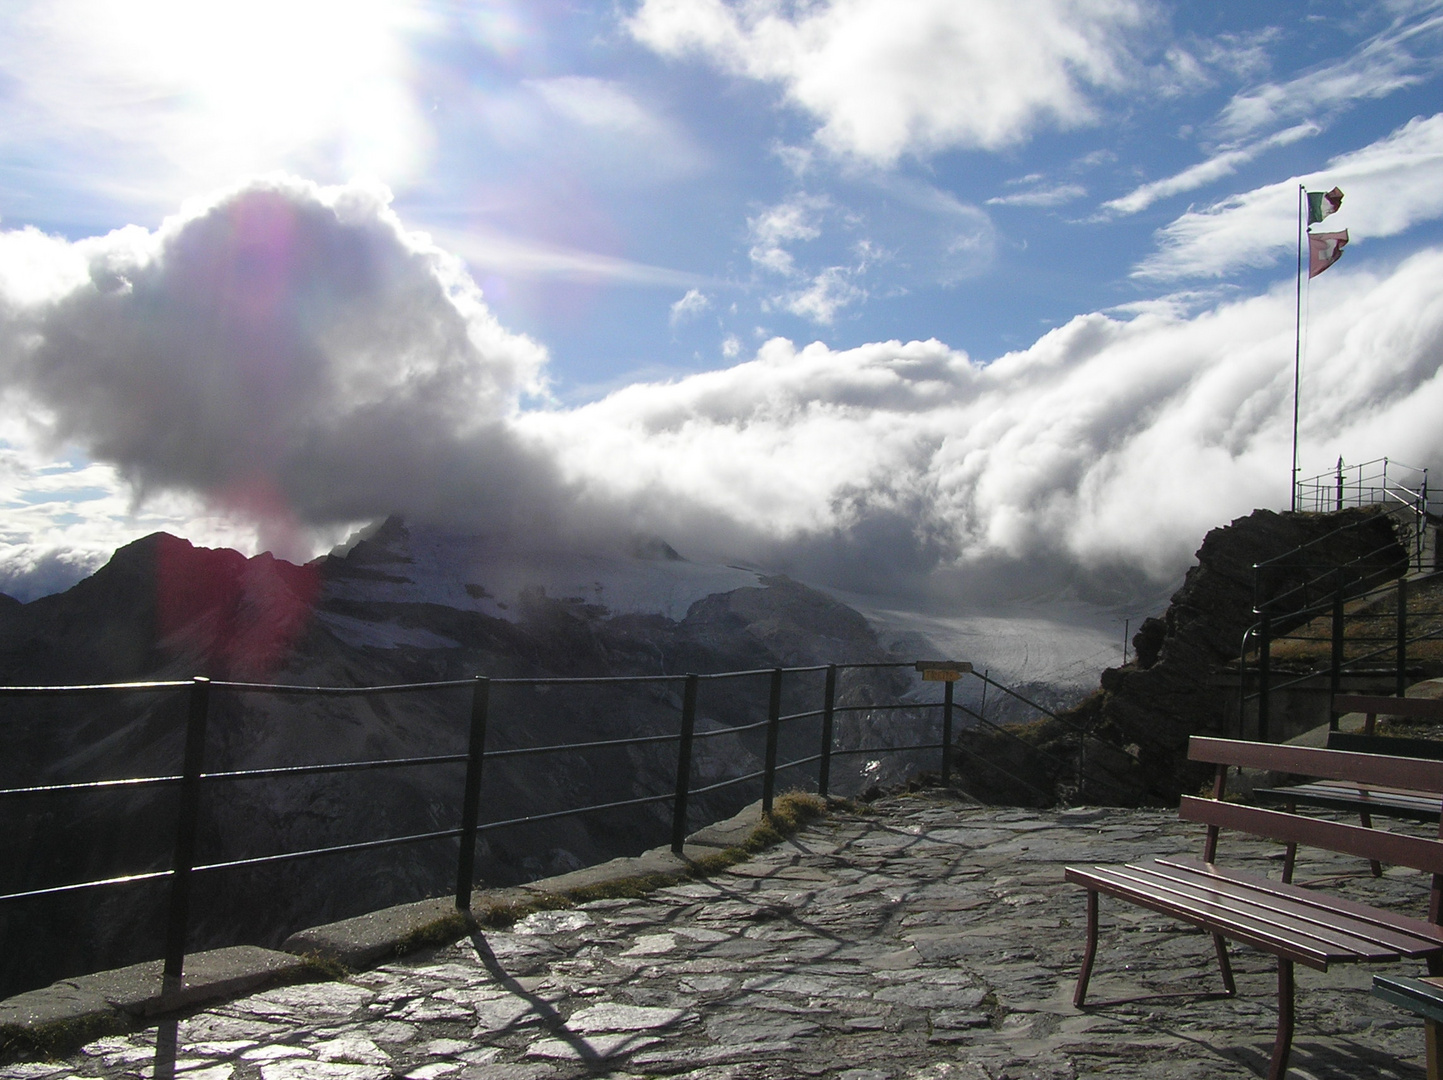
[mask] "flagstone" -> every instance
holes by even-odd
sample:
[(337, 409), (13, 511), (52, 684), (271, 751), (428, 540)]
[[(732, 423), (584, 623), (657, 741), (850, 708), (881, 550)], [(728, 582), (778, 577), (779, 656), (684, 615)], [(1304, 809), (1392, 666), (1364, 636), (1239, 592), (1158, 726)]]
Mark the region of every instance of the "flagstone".
[[(1245, 949), (1234, 950), (1240, 997), (1157, 1001), (1157, 994), (1217, 990), (1211, 941), (1154, 913), (1106, 904), (1097, 976), (1100, 1000), (1138, 999), (1081, 1013), (1069, 1005), (1081, 945), (1082, 895), (1061, 880), (1065, 862), (1197, 849), (1197, 834), (1160, 811), (981, 809), (941, 795), (879, 800), (865, 818), (839, 814), (810, 826), (796, 841), (704, 882), (686, 882), (642, 899), (606, 900), (530, 915), (512, 927), (398, 959), (344, 981), (279, 988), (199, 1012), (175, 1024), (175, 1080), (215, 1070), (227, 1080), (365, 1080), (384, 1075), (420, 1080), (574, 1080), (639, 1075), (716, 1080), (1075, 1080), (1092, 1075), (1138, 1080), (1252, 1080), (1250, 1065), (1271, 1044), (1273, 962)], [(1297, 1038), (1300, 1067), (1319, 1080), (1365, 1075), (1391, 1080), (1421, 1075), (1423, 1047), (1418, 1023), (1370, 997), (1366, 971), (1308, 972), (1308, 1023)], [(47, 1073), (0, 1066), (0, 1080), (147, 1077), (156, 1058), (157, 1031), (97, 1040)], [(1415, 875), (1367, 876), (1366, 867), (1308, 858), (1299, 872), (1357, 882), (1374, 902), (1425, 904), (1427, 882)], [(1276, 872), (1277, 863), (1241, 843), (1237, 852)]]

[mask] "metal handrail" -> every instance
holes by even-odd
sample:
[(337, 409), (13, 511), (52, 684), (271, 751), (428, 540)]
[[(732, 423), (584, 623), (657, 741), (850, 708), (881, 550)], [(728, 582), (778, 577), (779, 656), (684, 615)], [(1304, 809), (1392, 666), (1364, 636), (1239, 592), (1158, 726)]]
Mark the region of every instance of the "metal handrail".
[[(184, 766), (180, 774), (112, 779), (0, 789), (0, 799), (163, 787), (180, 788), (176, 841), (170, 869), (127, 874), (0, 895), (0, 902), (59, 895), (94, 888), (169, 880), (171, 891), (166, 937), (165, 974), (179, 977), (183, 970), (189, 914), (189, 882), (192, 876), (442, 840), (461, 840), (456, 897), (458, 909), (469, 907), (476, 839), (481, 833), (566, 817), (669, 802), (673, 804), (673, 849), (681, 850), (688, 798), (762, 778), (764, 810), (770, 812), (775, 774), (820, 763), (818, 789), (826, 795), (832, 757), (943, 750), (942, 777), (950, 775), (952, 683), (946, 683), (944, 701), (841, 705), (834, 700), (838, 671), (913, 668), (914, 663), (880, 663), (805, 666), (707, 674), (546, 678), (475, 678), (361, 687), (330, 687), (197, 679), (88, 685), (0, 687), (0, 696), (42, 697), (145, 692), (188, 692), (190, 705), (185, 735)], [(466, 765), (461, 825), (454, 828), (204, 863), (194, 858), (201, 787), (221, 781), (253, 781), (380, 769)], [(210, 697), (215, 692), (339, 697), (470, 689), (470, 748), (463, 753), (206, 772), (201, 767)], [(686, 686), (679, 733), (489, 750), (485, 746), (491, 685), (534, 686), (684, 682)], [(677, 783), (674, 791), (488, 822), (480, 821), (480, 778), (484, 760), (679, 742)], [(903, 710), (923, 713), (942, 708), (944, 741), (839, 749), (832, 744), (835, 714)], [(765, 676), (771, 679), (771, 704), (766, 721), (696, 733), (696, 685), (701, 681)], [(695, 739), (743, 733), (767, 729), (767, 763), (764, 769), (697, 787), (691, 785), (690, 746)], [(827, 673), (823, 708), (782, 714), (779, 708), (783, 675)], [(822, 752), (787, 761), (775, 760), (780, 724), (821, 718)], [(1056, 715), (983, 674), (978, 677), (1051, 717)]]

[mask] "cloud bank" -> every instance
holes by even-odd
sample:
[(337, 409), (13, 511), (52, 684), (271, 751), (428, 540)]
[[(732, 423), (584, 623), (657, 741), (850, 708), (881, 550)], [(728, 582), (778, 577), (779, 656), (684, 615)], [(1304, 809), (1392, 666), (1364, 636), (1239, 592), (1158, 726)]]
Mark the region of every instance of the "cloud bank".
[[(1284, 287), (1268, 295), (1223, 305), (1192, 319), (1146, 314), (1125, 322), (1097, 314), (1081, 316), (1022, 351), (983, 364), (937, 341), (876, 343), (844, 351), (774, 339), (749, 362), (672, 383), (633, 386), (570, 413), (527, 413), (517, 422), (545, 436), (568, 478), (603, 498), (624, 501), (689, 550), (728, 548), (762, 536), (758, 551), (871, 588), (899, 589), (909, 576), (952, 595), (986, 598), (1071, 586), (1099, 596), (1122, 583), (1165, 582), (1183, 571), (1206, 530), (1260, 506), (1286, 506), (1291, 434), (1292, 292)], [(1443, 300), (1436, 288), (1443, 252), (1432, 249), (1381, 276), (1337, 273), (1333, 303), (1316, 305), (1303, 387), (1302, 464), (1320, 469), (1340, 453), (1353, 462), (1385, 455), (1427, 466), (1443, 452), (1443, 430), (1426, 418), (1443, 406)]]
[(402, 512), (518, 528), (533, 520), (550, 520), (566, 497), (548, 460), (523, 444), (509, 421), (525, 394), (542, 392), (543, 348), (499, 325), (459, 261), (398, 222), (384, 189), (360, 184), (325, 189), (290, 177), (260, 179), (188, 208), (151, 233), (136, 226), (73, 245), (26, 231), (0, 236), (0, 375), (8, 392), (31, 403), (31, 434), (50, 448), (77, 447), (89, 459), (111, 464), (137, 493), (192, 491), (211, 503), (266, 522), (273, 534), (370, 518), (389, 505)]
[[(208, 538), (246, 521), (263, 523), (255, 546), (314, 544), (353, 523), (395, 512), (538, 543), (659, 534), (688, 556), (750, 561), (856, 591), (979, 604), (1062, 590), (1111, 601), (1152, 591), (1182, 573), (1206, 530), (1257, 506), (1285, 506), (1290, 452), (1293, 300), (1290, 282), (1267, 295), (1219, 304), (1192, 318), (1156, 309), (1126, 319), (1084, 314), (1025, 348), (985, 363), (936, 341), (878, 342), (846, 350), (773, 339), (736, 366), (668, 382), (635, 384), (578, 409), (547, 405), (543, 349), (499, 324), (459, 263), (396, 219), (382, 190), (363, 185), (329, 188), (271, 176), (195, 204), (152, 233), (135, 227), (75, 244), (29, 231), (0, 233), (0, 486), (8, 510), (0, 551), (4, 587), (32, 594), (87, 566), (110, 527), (113, 545), (154, 527), (198, 527)], [(1318, 286), (1334, 290), (1315, 307), (1303, 385), (1303, 467), (1386, 455), (1425, 467), (1442, 459), (1443, 249), (1426, 249), (1394, 268), (1338, 267)], [(48, 466), (68, 446), (78, 462)], [(133, 497), (128, 526), (118, 505)]]
[(1092, 92), (1121, 86), (1130, 61), (1127, 36), (1148, 21), (1151, 5), (1132, 0), (935, 0), (900, 5), (882, 0), (854, 0), (794, 6), (771, 2), (731, 4), (718, 0), (644, 0), (628, 25), (635, 39), (666, 57), (698, 54), (726, 71), (782, 85), (789, 100), (821, 121), (816, 139), (831, 151), (886, 165), (909, 153), (925, 153), (955, 147), (996, 149), (1017, 143), (1041, 126), (1074, 127), (1095, 120)]

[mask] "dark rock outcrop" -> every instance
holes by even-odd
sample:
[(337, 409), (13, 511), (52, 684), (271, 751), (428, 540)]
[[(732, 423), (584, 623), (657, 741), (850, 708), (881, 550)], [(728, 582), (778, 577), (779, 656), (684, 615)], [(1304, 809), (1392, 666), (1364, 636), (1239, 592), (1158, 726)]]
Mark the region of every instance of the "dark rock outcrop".
[[(1367, 508), (1320, 515), (1258, 511), (1209, 532), (1163, 618), (1146, 620), (1135, 639), (1136, 663), (1102, 672), (1100, 689), (1077, 707), (1022, 732), (1034, 751), (996, 734), (969, 731), (962, 740), (963, 751), (971, 744), (980, 760), (1000, 760), (1035, 792), (1047, 792), (1054, 798), (1126, 805), (1175, 804), (1179, 794), (1195, 792), (1210, 773), (1187, 763), (1187, 739), (1191, 734), (1236, 735), (1226, 728), (1226, 691), (1213, 683), (1214, 672), (1238, 658), (1245, 630), (1253, 624), (1253, 566), (1311, 544), (1305, 555), (1272, 568), (1267, 585), (1279, 596), (1335, 565), (1352, 564), (1365, 570), (1387, 571), (1405, 557), (1389, 517)], [(964, 752), (964, 775), (985, 793), (997, 780), (981, 771), (974, 777), (966, 773)]]

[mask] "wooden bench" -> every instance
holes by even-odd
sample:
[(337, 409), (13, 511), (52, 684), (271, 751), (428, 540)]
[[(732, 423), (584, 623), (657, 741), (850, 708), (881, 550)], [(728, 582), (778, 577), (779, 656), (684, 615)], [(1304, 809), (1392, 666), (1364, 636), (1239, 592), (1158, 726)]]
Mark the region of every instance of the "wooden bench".
[[(1371, 827), (1373, 814), (1438, 824), (1443, 803), (1439, 795), (1388, 785), (1361, 786), (1355, 782), (1325, 779), (1307, 783), (1253, 790), (1254, 800), (1281, 805), (1291, 813), (1300, 804), (1358, 813), (1361, 824)], [(1377, 715), (1394, 715), (1443, 721), (1443, 700), (1354, 695), (1334, 698), (1335, 711), (1366, 713), (1364, 733), (1329, 732), (1327, 748), (1344, 751), (1443, 760), (1443, 741), (1374, 735)], [(1374, 876), (1382, 876), (1381, 862), (1370, 860)], [(1288, 852), (1289, 870), (1293, 854)]]
[[(1325, 971), (1333, 964), (1422, 960), (1432, 976), (1443, 975), (1443, 928), (1438, 925), (1443, 904), (1443, 840), (1411, 836), (1263, 808), (1228, 803), (1222, 800), (1228, 767), (1254, 768), (1373, 786), (1387, 783), (1443, 797), (1443, 762), (1193, 736), (1189, 759), (1217, 766), (1212, 798), (1182, 798), (1180, 817), (1207, 826), (1202, 858), (1160, 858), (1138, 864), (1065, 868), (1065, 878), (1087, 890), (1087, 942), (1074, 996), (1078, 1008), (1084, 1004), (1096, 951), (1099, 894), (1104, 893), (1195, 925), (1212, 935), (1225, 992), (1236, 993), (1227, 951), (1228, 940), (1254, 946), (1278, 957), (1278, 1023), (1268, 1080), (1280, 1080), (1286, 1074), (1294, 1022), (1294, 964)], [(1411, 918), (1317, 890), (1259, 876), (1229, 871), (1215, 864), (1222, 829), (1233, 829), (1292, 845), (1302, 844), (1414, 868), (1433, 875), (1428, 920)]]
[(1404, 977), (1374, 976), (1373, 985), (1374, 995), (1423, 1017), (1425, 1024), (1425, 1043), (1428, 1080), (1443, 1080), (1443, 1054), (1440, 1055), (1439, 1026), (1443, 1021), (1443, 979), (1437, 978), (1420, 979)]

